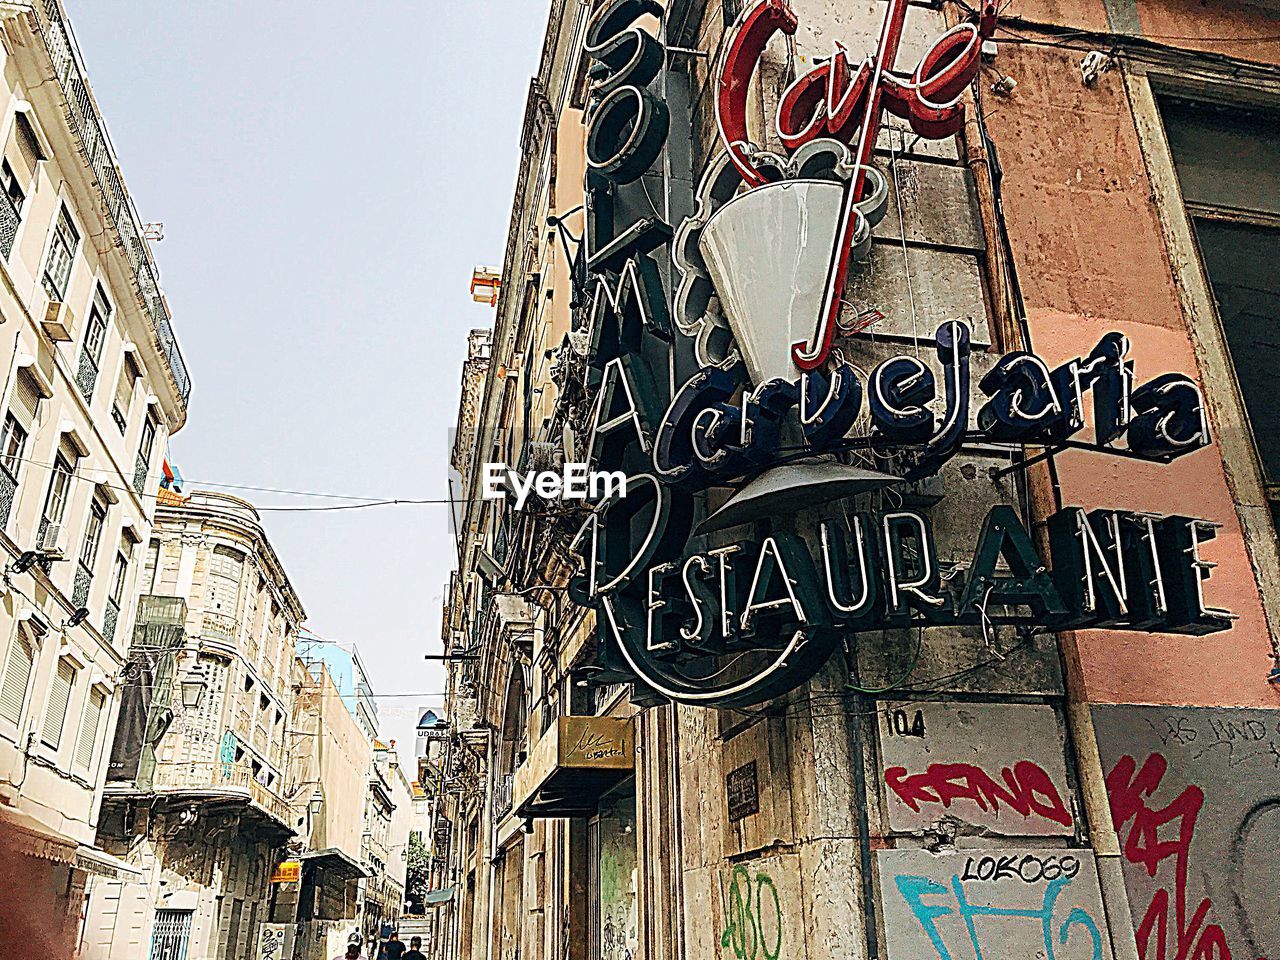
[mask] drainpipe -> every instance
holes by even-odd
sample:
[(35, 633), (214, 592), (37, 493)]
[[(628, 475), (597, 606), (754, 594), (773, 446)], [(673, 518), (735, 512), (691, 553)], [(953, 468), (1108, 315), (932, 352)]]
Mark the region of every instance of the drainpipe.
[[(1103, 770), (1083, 682), (1075, 631), (1058, 633), (1058, 646), (1066, 680), (1065, 712), (1068, 736), (1072, 746), (1088, 830), (1087, 835), (1096, 860), (1114, 955), (1119, 960), (1138, 960), (1133, 923), (1122, 872), (1118, 838), (1112, 823)], [(966, 94), (966, 120), (963, 132), (966, 164), (972, 176), (981, 213), (985, 252), (984, 264), (997, 341), (1002, 351), (1032, 350), (1031, 336), (1004, 219), (999, 182), (993, 174), (994, 160), (987, 148), (989, 140), (972, 95)], [(1044, 466), (1027, 469), (1025, 500), (1033, 525), (1034, 536), (1042, 556), (1047, 555), (1047, 531), (1043, 521), (1062, 507), (1062, 494), (1053, 457)], [(943, 7), (949, 27), (960, 21), (953, 5)]]

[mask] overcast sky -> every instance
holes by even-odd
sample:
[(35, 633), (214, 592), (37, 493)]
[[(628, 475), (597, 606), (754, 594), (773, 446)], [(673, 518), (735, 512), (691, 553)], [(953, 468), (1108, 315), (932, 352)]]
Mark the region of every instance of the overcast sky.
[[(544, 33), (548, 0), (466, 0), (458, 3), (350, 0), (65, 0), (131, 194), (144, 221), (163, 221), (165, 239), (153, 247), (193, 382), (189, 420), (171, 442), (172, 456), (188, 479), (380, 498), (445, 497), (448, 431), (454, 420), (467, 329), (492, 324), (492, 310), (469, 300), (472, 265), (501, 261), (514, 183), (523, 106)], [(434, 699), (388, 695), (442, 690), (442, 670), (422, 655), (438, 652), (442, 589), (454, 561), (444, 505), (262, 514), (317, 635), (357, 642), (372, 675), (385, 737), (396, 737), (404, 762), (412, 764), (414, 711)], [(345, 502), (244, 491), (258, 505), (312, 506)]]

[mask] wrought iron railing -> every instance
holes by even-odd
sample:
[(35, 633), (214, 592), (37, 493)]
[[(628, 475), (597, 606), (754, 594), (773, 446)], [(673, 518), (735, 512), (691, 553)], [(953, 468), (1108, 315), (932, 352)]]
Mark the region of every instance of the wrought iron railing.
[(513, 795), (514, 773), (502, 774), (498, 779), (495, 792), (494, 805), (495, 819), (499, 820), (511, 810), (513, 803)]
[(86, 349), (81, 354), (79, 362), (76, 382), (79, 389), (86, 401), (91, 401), (99, 370), (98, 365), (93, 358), (90, 352)]
[(140, 451), (136, 459), (135, 470), (133, 485), (136, 492), (141, 495), (145, 492), (145, 488), (149, 465), (147, 457)]
[(20, 213), (8, 193), (0, 190), (0, 258), (7, 259), (12, 249), (21, 220)]
[(187, 368), (174, 334), (160, 289), (158, 274), (143, 233), (142, 223), (120, 176), (118, 162), (90, 93), (85, 70), (59, 0), (43, 0), (34, 5), (40, 30), (66, 101), (69, 125), (80, 141), (82, 152), (93, 171), (96, 184), (135, 278), (140, 305), (151, 321), (158, 347), (166, 359), (184, 407), (189, 397), (191, 386)]
[(283, 824), (290, 823), (290, 809), (288, 803), (273, 790), (258, 780), (247, 763), (203, 762), (160, 762), (156, 764), (153, 786), (158, 789), (183, 790), (215, 790), (241, 793)]
[(114, 599), (109, 598), (107, 602), (104, 614), (102, 634), (109, 642), (114, 640), (119, 618), (120, 610), (119, 606)]
[(18, 484), (16, 479), (12, 476), (7, 468), (0, 466), (0, 528), (4, 527), (7, 523), (16, 494)]
[(76, 608), (84, 607), (87, 603), (89, 596), (92, 580), (92, 570), (81, 563), (77, 565), (74, 583), (72, 602)]

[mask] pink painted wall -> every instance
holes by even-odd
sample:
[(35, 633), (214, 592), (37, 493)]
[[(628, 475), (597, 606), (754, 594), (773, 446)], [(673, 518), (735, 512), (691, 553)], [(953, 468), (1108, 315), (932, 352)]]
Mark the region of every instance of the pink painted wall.
[[(999, 68), (1019, 80), (1014, 97), (989, 105), (991, 130), (1005, 170), (1004, 196), (1008, 227), (1027, 304), (1034, 349), (1052, 364), (1083, 355), (1109, 330), (1120, 330), (1132, 340), (1138, 383), (1172, 370), (1202, 378), (1184, 321), (1121, 77), (1115, 70), (1102, 76), (1094, 88), (1083, 87), (1078, 72), (1079, 52), (1046, 47), (1006, 45), (1000, 51)], [(1075, 636), (1084, 698), (1094, 702), (1280, 707), (1280, 692), (1266, 682), (1272, 651), (1256, 582), (1217, 445), (1161, 467), (1096, 454), (1070, 453), (1057, 458), (1064, 502), (1087, 507), (1119, 507), (1200, 517), (1223, 523), (1218, 539), (1206, 545), (1202, 555), (1219, 564), (1206, 586), (1206, 600), (1240, 615), (1233, 629), (1204, 637), (1083, 630)]]

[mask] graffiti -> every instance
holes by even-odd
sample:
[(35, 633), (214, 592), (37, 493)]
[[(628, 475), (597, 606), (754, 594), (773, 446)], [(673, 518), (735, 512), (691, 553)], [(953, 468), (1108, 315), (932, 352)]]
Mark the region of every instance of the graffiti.
[(999, 813), (1002, 804), (1026, 818), (1036, 815), (1066, 827), (1072, 825), (1072, 817), (1048, 773), (1034, 761), (1021, 760), (1001, 771), (1001, 784), (978, 766), (968, 763), (932, 763), (924, 772), (910, 775), (905, 767), (890, 767), (885, 770), (885, 784), (914, 812), (920, 812), (921, 804), (940, 804), (947, 810), (955, 800), (972, 801), (981, 811)]
[(1191, 864), (1191, 845), (1204, 799), (1203, 790), (1190, 783), (1164, 807), (1149, 805), (1164, 778), (1168, 765), (1165, 755), (1152, 752), (1139, 769), (1133, 756), (1123, 756), (1105, 777), (1114, 826), (1122, 838), (1124, 857), (1131, 863), (1141, 866), (1152, 879), (1166, 860), (1173, 864), (1173, 952), (1169, 951), (1170, 892), (1167, 884), (1156, 889), (1136, 929), (1138, 947), (1145, 960), (1232, 960), (1224, 929), (1217, 923), (1206, 923), (1214, 909), (1211, 899), (1204, 896), (1188, 916), (1187, 880)]
[(1280, 917), (1274, 893), (1280, 874), (1274, 854), (1276, 836), (1280, 834), (1280, 711), (1242, 708), (1109, 706), (1092, 709), (1113, 821), (1119, 839), (1138, 952), (1146, 960), (1275, 960), (1280, 949)]
[(779, 960), (782, 944), (782, 916), (777, 889), (769, 873), (756, 869), (754, 877), (744, 865), (737, 865), (732, 869), (727, 885), (721, 877), (721, 891), (724, 926), (721, 936), (721, 949), (730, 951), (735, 960)]
[(1073, 855), (1041, 857), (1031, 854), (1021, 856), (1011, 854), (995, 856), (968, 857), (960, 881), (998, 881), (1015, 877), (1026, 883), (1035, 883), (1043, 880), (1051, 882), (1065, 876), (1068, 881), (1074, 878), (1080, 870), (1080, 859)]
[[(894, 878), (895, 886), (941, 960), (955, 960), (938, 923), (940, 918), (956, 915), (961, 919), (974, 955), (979, 960), (985, 960), (984, 942), (988, 939), (980, 935), (976, 918), (991, 918), (1005, 920), (1032, 920), (1038, 923), (1046, 960), (1058, 960), (1057, 948), (1069, 945), (1078, 934), (1092, 960), (1103, 960), (1103, 938), (1098, 924), (1084, 907), (1073, 907), (1055, 927), (1055, 914), (1060, 896), (1073, 881), (1073, 877), (1061, 875), (1046, 884), (1038, 907), (1024, 907), (984, 905), (972, 902), (966, 894), (961, 876), (951, 876), (950, 887), (925, 876), (899, 875)], [(983, 926), (998, 944), (1008, 944), (1008, 935), (1001, 924)], [(938, 901), (926, 902), (925, 897), (947, 897), (954, 907)]]

